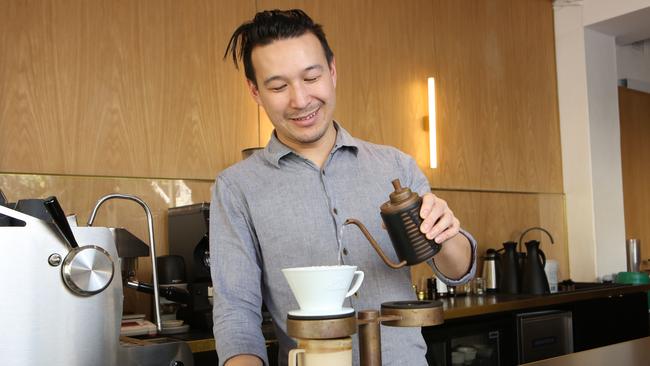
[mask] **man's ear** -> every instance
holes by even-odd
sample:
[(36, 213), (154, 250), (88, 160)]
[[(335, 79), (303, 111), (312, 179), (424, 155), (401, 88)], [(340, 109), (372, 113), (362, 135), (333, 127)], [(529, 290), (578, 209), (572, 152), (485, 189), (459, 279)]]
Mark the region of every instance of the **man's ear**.
[(261, 100), (259, 94), (259, 90), (255, 83), (248, 79), (246, 79), (250, 94), (258, 105), (261, 105)]
[(336, 65), (335, 58), (333, 57), (329, 65), (330, 72), (330, 76), (332, 79), (332, 80), (334, 87), (336, 87), (337, 75), (336, 69)]

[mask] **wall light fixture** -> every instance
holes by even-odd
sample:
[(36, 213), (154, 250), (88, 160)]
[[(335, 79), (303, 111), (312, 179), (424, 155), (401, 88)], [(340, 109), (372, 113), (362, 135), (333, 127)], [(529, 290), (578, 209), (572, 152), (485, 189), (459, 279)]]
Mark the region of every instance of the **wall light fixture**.
[(428, 101), (429, 123), (429, 138), (430, 160), (430, 168), (437, 168), (437, 147), (436, 124), (436, 108), (435, 85), (435, 81), (433, 77), (428, 77)]

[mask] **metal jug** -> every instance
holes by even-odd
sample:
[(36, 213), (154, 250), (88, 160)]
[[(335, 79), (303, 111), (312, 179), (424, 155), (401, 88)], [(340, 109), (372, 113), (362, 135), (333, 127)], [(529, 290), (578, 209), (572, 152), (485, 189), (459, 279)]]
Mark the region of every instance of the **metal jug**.
[(359, 228), (384, 262), (390, 267), (396, 269), (407, 265), (411, 266), (425, 261), (431, 258), (440, 251), (441, 245), (432, 240), (427, 239), (419, 228), (422, 222), (420, 215), (420, 208), (422, 204), (422, 198), (408, 188), (402, 188), (399, 179), (392, 180), (394, 191), (389, 195), (389, 200), (381, 205), (380, 213), (400, 263), (393, 263), (383, 252), (376, 241), (361, 222), (353, 218), (346, 220), (345, 225), (354, 224)]
[(498, 289), (500, 275), (499, 264), (499, 255), (496, 250), (492, 249), (488, 249), (485, 256), (483, 258), (483, 267), (482, 276), (485, 281), (485, 287), (486, 291), (491, 292), (496, 292)]

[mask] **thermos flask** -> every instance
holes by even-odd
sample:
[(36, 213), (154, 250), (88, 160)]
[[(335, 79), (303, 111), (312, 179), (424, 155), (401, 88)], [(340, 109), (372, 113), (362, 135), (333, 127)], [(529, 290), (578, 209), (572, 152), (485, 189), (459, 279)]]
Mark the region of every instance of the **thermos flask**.
[(640, 272), (640, 241), (637, 239), (627, 239), (626, 242), (627, 266), (627, 272)]
[(497, 271), (498, 267), (496, 263), (498, 259), (498, 253), (493, 249), (488, 249), (484, 258), (483, 256), (483, 269), (482, 276), (485, 280), (485, 287), (487, 292), (496, 292), (498, 288), (498, 275)]

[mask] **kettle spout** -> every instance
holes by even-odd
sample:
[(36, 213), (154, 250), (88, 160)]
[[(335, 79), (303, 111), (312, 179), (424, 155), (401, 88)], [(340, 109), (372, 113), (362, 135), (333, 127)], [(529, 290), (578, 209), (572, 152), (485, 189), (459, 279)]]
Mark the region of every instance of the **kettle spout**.
[(361, 222), (355, 219), (351, 218), (345, 221), (344, 225), (352, 224), (357, 226), (378, 254), (385, 264), (391, 268), (396, 269), (403, 267), (408, 263), (404, 260), (397, 264), (391, 261), (385, 254), (379, 246), (376, 241)]

